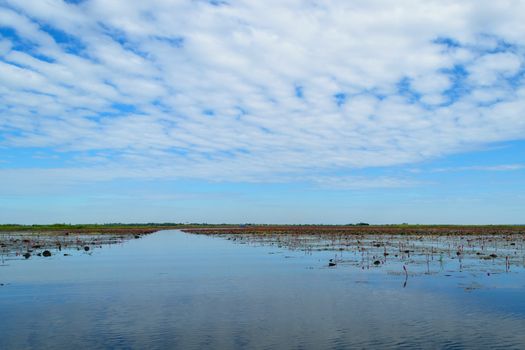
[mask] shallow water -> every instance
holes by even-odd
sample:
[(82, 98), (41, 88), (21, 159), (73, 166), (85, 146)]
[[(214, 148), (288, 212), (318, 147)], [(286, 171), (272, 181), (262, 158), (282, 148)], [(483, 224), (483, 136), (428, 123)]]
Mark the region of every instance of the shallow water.
[[(508, 273), (501, 259), (485, 260), (464, 259), (467, 269), (452, 257), (425, 273), (427, 265), (412, 256), (375, 266), (364, 262), (362, 254), (328, 249), (290, 249), (285, 246), (249, 240), (247, 244), (221, 237), (187, 234), (177, 231), (164, 231), (126, 242), (110, 245), (88, 252), (72, 250), (70, 256), (33, 257), (27, 260), (21, 257), (6, 260), (0, 271), (0, 349), (60, 349), (83, 348), (97, 349), (232, 348), (262, 349), (425, 348), (525, 348), (525, 270), (517, 257)], [(336, 259), (337, 266), (328, 268), (328, 259)], [(408, 267), (408, 274), (404, 275), (403, 265)]]

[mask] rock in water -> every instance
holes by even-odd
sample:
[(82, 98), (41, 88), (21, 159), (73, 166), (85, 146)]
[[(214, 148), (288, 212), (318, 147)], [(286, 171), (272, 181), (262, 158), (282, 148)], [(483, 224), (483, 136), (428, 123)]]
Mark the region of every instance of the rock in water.
[(42, 254), (42, 256), (46, 257), (50, 257), (52, 255), (50, 251), (49, 250), (45, 250)]

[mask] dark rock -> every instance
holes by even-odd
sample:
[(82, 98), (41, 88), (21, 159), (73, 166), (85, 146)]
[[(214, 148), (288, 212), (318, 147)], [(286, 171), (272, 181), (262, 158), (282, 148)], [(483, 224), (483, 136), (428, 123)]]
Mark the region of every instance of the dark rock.
[(494, 254), (490, 254), (490, 257), (493, 258), (497, 258), (497, 255), (493, 253)]
[(379, 265), (382, 263), (378, 260), (375, 260), (374, 263), (374, 265), (378, 266)]
[(50, 251), (48, 250), (44, 250), (46, 251), (42, 252), (42, 256), (46, 257), (50, 257), (52, 255)]
[(24, 254), (23, 253), (23, 257), (26, 259), (29, 259), (31, 256), (31, 254), (27, 252)]
[(135, 239), (139, 239), (140, 237), (140, 235), (135, 235), (134, 237)]
[(85, 246), (84, 249), (86, 252), (90, 250), (90, 247), (89, 246)]
[(336, 263), (334, 262), (329, 262), (328, 265), (330, 267), (336, 266)]

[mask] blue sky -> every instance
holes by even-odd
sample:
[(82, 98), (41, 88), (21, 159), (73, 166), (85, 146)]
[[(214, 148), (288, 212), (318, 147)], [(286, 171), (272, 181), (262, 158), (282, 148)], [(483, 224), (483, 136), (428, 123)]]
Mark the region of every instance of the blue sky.
[(168, 222), (347, 223), (365, 221), (373, 223), (524, 223), (525, 195), (525, 3), (516, 1), (291, 1), (118, 1), (110, 0), (58, 1), (0, 0), (0, 223)]

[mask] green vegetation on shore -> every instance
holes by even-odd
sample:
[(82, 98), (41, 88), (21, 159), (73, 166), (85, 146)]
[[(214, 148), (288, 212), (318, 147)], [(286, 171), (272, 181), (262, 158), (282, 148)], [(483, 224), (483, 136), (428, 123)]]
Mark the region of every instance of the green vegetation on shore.
[(223, 224), (217, 225), (213, 225), (193, 223), (137, 223), (127, 224), (119, 223), (97, 224), (74, 224), (56, 223), (58, 224), (40, 225), (3, 224), (0, 224), (0, 232), (105, 232), (119, 230), (144, 230), (167, 229), (195, 228), (204, 227), (225, 227), (236, 226)]
[(128, 224), (120, 223), (94, 224), (74, 224), (56, 223), (58, 224), (42, 225), (0, 224), (0, 232), (109, 232), (131, 230), (145, 230), (150, 231), (158, 229), (175, 229), (236, 228), (241, 227), (264, 228), (297, 228), (301, 227), (308, 228), (324, 227), (329, 228), (362, 227), (377, 228), (404, 228), (408, 229), (443, 228), (456, 228), (460, 229), (471, 228), (489, 228), (493, 229), (502, 228), (524, 228), (524, 225), (445, 225), (441, 224), (437, 225), (390, 224), (388, 225), (371, 225), (364, 223), (341, 225), (325, 225), (321, 224), (313, 225), (304, 225), (306, 224), (292, 225), (256, 224), (233, 224), (185, 223), (132, 223)]

